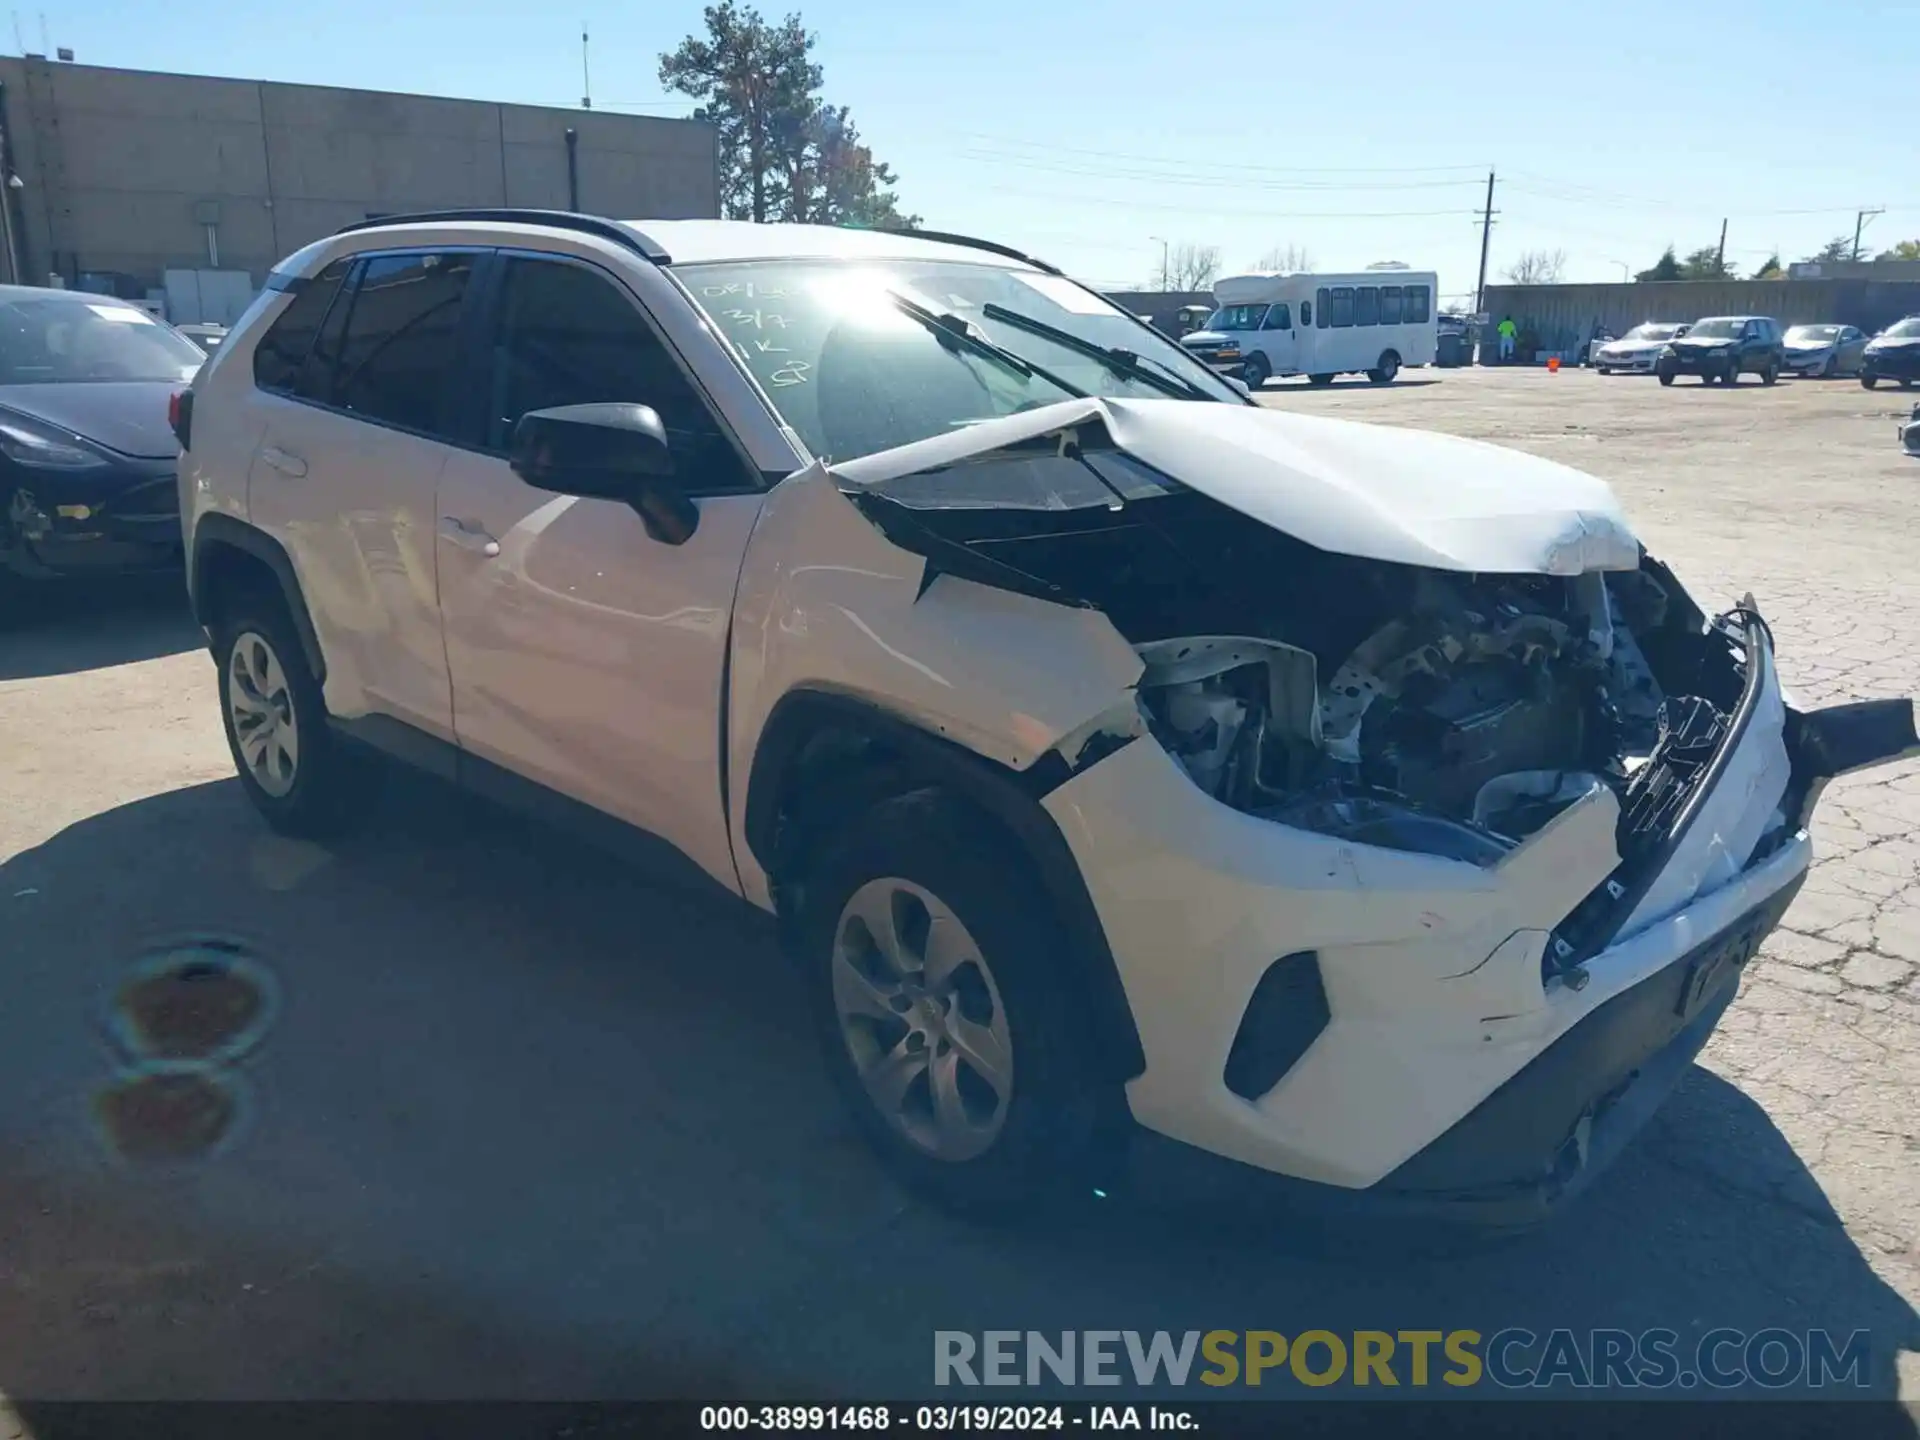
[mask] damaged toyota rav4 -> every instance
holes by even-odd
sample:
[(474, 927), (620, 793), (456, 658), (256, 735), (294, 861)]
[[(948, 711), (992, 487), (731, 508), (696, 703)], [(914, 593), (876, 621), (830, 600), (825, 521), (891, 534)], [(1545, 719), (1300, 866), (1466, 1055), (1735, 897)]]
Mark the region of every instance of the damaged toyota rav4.
[(1527, 1224), (1581, 1190), (1658, 1106), (1705, 1041), (1808, 870), (1810, 812), (1829, 778), (1917, 751), (1910, 700), (1799, 711), (1780, 689), (1769, 627), (1752, 597), (1713, 613), (1640, 545), (1603, 482), (1551, 462), (1479, 442), (1267, 410), (1130, 315), (1037, 260), (962, 237), (496, 211), (383, 218), (294, 254), (176, 406), (191, 590), (219, 671), (222, 710), (243, 786), (271, 824), (307, 834), (352, 817), (373, 747), (484, 792), (655, 840), (727, 890), (773, 915), (802, 975), (830, 1074), (870, 1142), (915, 1186), (951, 1203), (993, 1209), (1197, 1165), (1333, 1210)]

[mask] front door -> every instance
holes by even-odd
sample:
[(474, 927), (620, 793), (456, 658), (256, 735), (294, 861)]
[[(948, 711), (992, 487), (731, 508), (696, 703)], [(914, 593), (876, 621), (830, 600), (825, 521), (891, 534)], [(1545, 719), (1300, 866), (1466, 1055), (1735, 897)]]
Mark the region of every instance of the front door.
[[(666, 839), (727, 886), (737, 885), (721, 794), (722, 686), (734, 591), (761, 497), (757, 478), (633, 297), (610, 273), (568, 257), (502, 252), (499, 288), (485, 354), (483, 411), (476, 448), (455, 451), (441, 475), (437, 508), (441, 605), (458, 743), (466, 751)], [(653, 540), (628, 505), (536, 491), (511, 472), (506, 457), (514, 423), (529, 410), (600, 401), (638, 402), (659, 412), (674, 456), (676, 478), (696, 498), (701, 518), (692, 538), (677, 546)]]
[(314, 620), (327, 663), (326, 696), (330, 710), (345, 717), (386, 714), (448, 739), (452, 734), (452, 713), (436, 591), (435, 494), (441, 469), (452, 451), (445, 437), (454, 395), (458, 330), (478, 255), (468, 251), (413, 251), (363, 257), (344, 278), (330, 275), (294, 301), (262, 342), (256, 373), (263, 429), (249, 474), (249, 510), (255, 523), (284, 538)]
[(1300, 366), (1291, 305), (1287, 302), (1281, 302), (1270, 306), (1262, 324), (1257, 343), (1267, 358), (1271, 374), (1286, 375), (1298, 373)]

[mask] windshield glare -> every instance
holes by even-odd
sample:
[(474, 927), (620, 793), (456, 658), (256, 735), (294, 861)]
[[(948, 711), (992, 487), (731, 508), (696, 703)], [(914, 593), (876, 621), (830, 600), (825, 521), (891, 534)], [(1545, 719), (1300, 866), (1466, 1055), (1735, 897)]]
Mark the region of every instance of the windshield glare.
[(1740, 333), (1742, 322), (1734, 319), (1706, 319), (1695, 324), (1688, 333), (1688, 339), (1728, 339), (1737, 338)]
[(1219, 308), (1207, 321), (1206, 328), (1215, 331), (1257, 330), (1264, 319), (1269, 307), (1264, 304), (1243, 304)]
[(1884, 333), (1886, 338), (1920, 338), (1920, 316), (1904, 318), (1887, 329)]
[(1787, 341), (1825, 342), (1837, 339), (1840, 329), (1839, 325), (1802, 325), (1792, 327), (1785, 337)]
[(890, 292), (936, 313), (964, 318), (970, 332), (1090, 395), (1119, 399), (1167, 399), (1166, 390), (1109, 369), (1090, 356), (983, 314), (990, 303), (1102, 346), (1137, 353), (1147, 369), (1173, 376), (1224, 402), (1243, 403), (1239, 394), (1174, 342), (1142, 325), (1097, 295), (1061, 277), (977, 263), (909, 260), (857, 264), (841, 261), (770, 260), (676, 266), (675, 274), (721, 335), (733, 346), (783, 418), (815, 456), (843, 461), (947, 432), (957, 427), (1071, 399), (1070, 390), (958, 345), (946, 346), (887, 297)]
[(1674, 324), (1663, 324), (1643, 323), (1632, 328), (1624, 338), (1633, 341), (1666, 341), (1675, 337), (1681, 327)]
[(14, 384), (101, 381), (182, 381), (190, 378), (207, 357), (189, 341), (135, 307), (108, 301), (27, 298), (0, 302), (0, 383)]

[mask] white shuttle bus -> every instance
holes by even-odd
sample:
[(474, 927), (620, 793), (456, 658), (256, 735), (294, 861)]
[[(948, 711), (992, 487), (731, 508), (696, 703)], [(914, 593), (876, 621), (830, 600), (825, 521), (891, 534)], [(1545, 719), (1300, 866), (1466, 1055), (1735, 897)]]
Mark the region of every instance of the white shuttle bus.
[(1342, 373), (1365, 373), (1374, 383), (1389, 384), (1403, 367), (1432, 365), (1437, 348), (1436, 274), (1395, 268), (1340, 274), (1251, 274), (1222, 278), (1213, 287), (1218, 308), (1203, 329), (1185, 336), (1181, 343), (1213, 369), (1238, 376), (1256, 390), (1270, 377), (1306, 374), (1315, 385), (1326, 385)]

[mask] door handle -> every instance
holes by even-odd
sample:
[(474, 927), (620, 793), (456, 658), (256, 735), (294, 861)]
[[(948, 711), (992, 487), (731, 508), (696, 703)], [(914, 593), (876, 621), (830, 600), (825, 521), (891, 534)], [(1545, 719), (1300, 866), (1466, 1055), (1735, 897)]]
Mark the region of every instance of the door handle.
[(497, 557), (500, 552), (499, 542), (482, 529), (452, 516), (442, 516), (439, 525), (439, 533), (442, 538), (460, 547), (489, 558)]
[(271, 467), (293, 478), (301, 478), (307, 474), (307, 465), (305, 461), (294, 455), (275, 446), (268, 445), (260, 452), (262, 460)]

